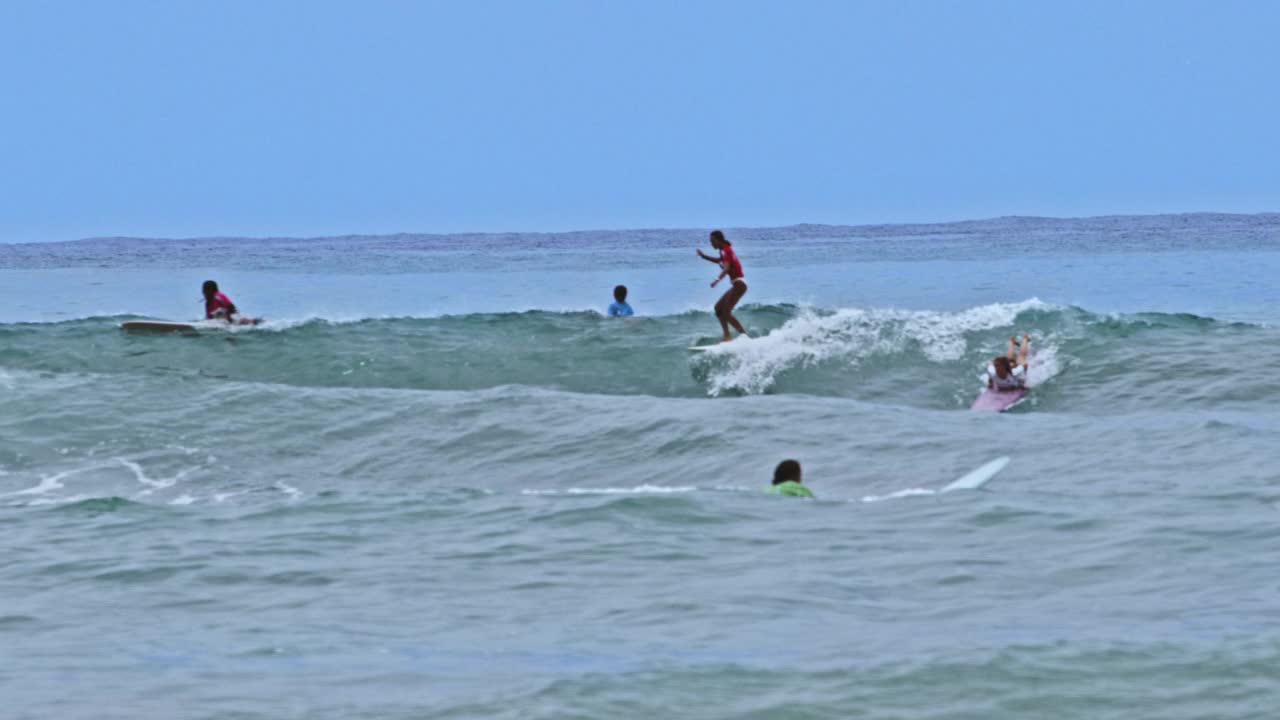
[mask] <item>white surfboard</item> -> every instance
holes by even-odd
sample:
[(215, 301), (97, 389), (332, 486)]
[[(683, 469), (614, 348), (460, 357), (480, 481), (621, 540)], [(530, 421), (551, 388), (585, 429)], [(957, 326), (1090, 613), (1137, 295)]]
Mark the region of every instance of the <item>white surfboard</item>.
[(189, 323), (153, 320), (139, 320), (137, 321), (126, 321), (119, 324), (122, 330), (128, 332), (197, 332), (196, 326)]
[(992, 478), (1006, 467), (1010, 461), (1009, 457), (1005, 456), (993, 460), (987, 463), (943, 487), (941, 492), (965, 489), (976, 489), (981, 487)]
[(884, 495), (870, 495), (862, 497), (862, 502), (874, 502), (905, 497), (922, 496), (931, 496), (956, 490), (971, 490), (980, 488), (1008, 465), (1010, 458), (1005, 456), (993, 460), (987, 463), (945, 486), (939, 490), (920, 488), (909, 488), (897, 491)]

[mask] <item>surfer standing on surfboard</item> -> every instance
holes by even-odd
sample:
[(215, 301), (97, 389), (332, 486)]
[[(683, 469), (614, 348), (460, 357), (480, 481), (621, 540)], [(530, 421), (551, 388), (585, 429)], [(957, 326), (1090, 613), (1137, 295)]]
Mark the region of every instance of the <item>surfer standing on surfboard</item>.
[(205, 301), (206, 319), (223, 321), (232, 324), (248, 325), (257, 324), (258, 320), (251, 318), (235, 317), (239, 312), (235, 305), (224, 293), (220, 292), (217, 283), (212, 280), (206, 280), (202, 286), (202, 292)]
[(1026, 386), (1028, 368), (1027, 359), (1029, 348), (1029, 335), (1024, 334), (1020, 351), (1017, 347), (1016, 335), (1010, 337), (1006, 354), (993, 359), (987, 370), (988, 378), (988, 388), (1000, 391), (1020, 389)]
[(733, 340), (729, 328), (731, 324), (741, 335), (747, 335), (746, 331), (739, 321), (732, 314), (733, 309), (748, 290), (741, 265), (730, 243), (719, 229), (710, 233), (710, 243), (721, 255), (713, 256), (705, 254), (699, 249), (697, 253), (700, 258), (720, 265), (722, 269), (721, 274), (710, 285), (714, 288), (727, 274), (731, 281), (731, 286), (722, 296), (715, 306), (715, 313), (722, 327), (723, 333), (722, 343)]

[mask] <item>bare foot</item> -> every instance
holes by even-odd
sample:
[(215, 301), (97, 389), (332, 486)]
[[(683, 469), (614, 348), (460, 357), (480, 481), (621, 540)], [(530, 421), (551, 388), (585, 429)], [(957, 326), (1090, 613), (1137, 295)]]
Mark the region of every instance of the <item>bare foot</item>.
[(726, 335), (723, 339), (722, 337), (721, 343), (726, 343), (731, 341), (734, 339), (730, 336)]

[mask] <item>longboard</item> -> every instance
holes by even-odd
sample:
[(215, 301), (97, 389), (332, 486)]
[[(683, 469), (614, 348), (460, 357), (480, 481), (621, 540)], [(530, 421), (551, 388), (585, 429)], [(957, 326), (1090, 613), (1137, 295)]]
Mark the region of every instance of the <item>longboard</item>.
[(137, 321), (126, 321), (119, 324), (122, 330), (128, 332), (182, 332), (193, 333), (197, 331), (196, 327), (189, 323), (152, 320), (139, 320)]
[(122, 322), (119, 327), (125, 332), (152, 332), (156, 333), (171, 332), (195, 333), (201, 330), (224, 329), (234, 326), (255, 326), (262, 322), (262, 318), (237, 318), (234, 323), (228, 323), (217, 321), (203, 321), (197, 324), (193, 323), (156, 320), (139, 320)]
[(1004, 412), (1023, 399), (1028, 392), (1026, 388), (1019, 388), (1011, 390), (997, 390), (990, 388), (984, 388), (971, 406), (970, 410), (979, 411)]

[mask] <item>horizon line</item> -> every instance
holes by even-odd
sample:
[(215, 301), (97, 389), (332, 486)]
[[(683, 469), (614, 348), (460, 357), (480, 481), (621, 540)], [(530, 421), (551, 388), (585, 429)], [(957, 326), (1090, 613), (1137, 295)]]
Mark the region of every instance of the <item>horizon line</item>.
[[(214, 234), (173, 237), (133, 235), (95, 235), (64, 240), (0, 241), (8, 245), (65, 244), (112, 240), (135, 240), (151, 242), (176, 241), (223, 240), (247, 241), (252, 240), (272, 241), (285, 240), (308, 241), (332, 239), (414, 237), (452, 238), (518, 236), (560, 236), (610, 233), (709, 232), (716, 226), (692, 227), (591, 228), (570, 230), (506, 231), (469, 230), (456, 232), (406, 231), (375, 233), (342, 233), (330, 235), (220, 235)], [(984, 224), (1005, 221), (1041, 221), (1064, 222), (1143, 218), (1264, 217), (1280, 216), (1278, 211), (1243, 212), (1192, 211), (1172, 213), (1114, 213), (1081, 216), (1027, 215), (1016, 214), (942, 221), (843, 223), (801, 222), (777, 225), (745, 226), (722, 225), (717, 227), (728, 232), (784, 231), (799, 228), (841, 229), (931, 227)]]

